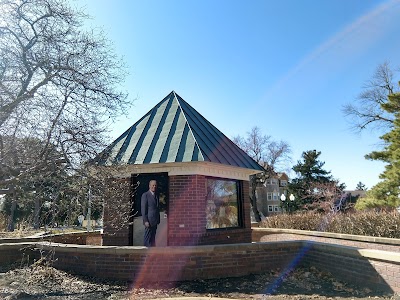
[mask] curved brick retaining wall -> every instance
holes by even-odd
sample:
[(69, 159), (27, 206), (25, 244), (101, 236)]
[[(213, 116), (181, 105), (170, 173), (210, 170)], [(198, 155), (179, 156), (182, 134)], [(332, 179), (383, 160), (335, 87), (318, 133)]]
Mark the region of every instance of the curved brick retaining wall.
[(129, 246), (118, 247), (110, 246), (97, 246), (62, 244), (42, 242), (38, 243), (28, 243), (0, 244), (0, 265), (9, 265), (16, 262), (23, 256), (31, 259), (40, 259), (40, 252), (44, 254), (51, 253), (54, 260), (53, 265), (57, 268), (79, 274), (95, 276), (100, 278), (142, 282), (176, 281), (248, 275), (278, 268), (283, 268), (295, 259), (303, 246), (301, 242), (295, 242), (240, 244), (200, 246), (165, 247), (152, 248)]
[[(334, 243), (326, 243), (304, 240), (264, 242), (240, 244), (150, 248), (140, 247), (95, 246), (71, 244), (59, 244), (47, 242), (31, 243), (8, 243), (0, 244), (0, 264), (2, 272), (6, 271), (8, 265), (16, 262), (19, 266), (23, 257), (24, 262), (40, 259), (40, 254), (52, 253), (55, 267), (73, 273), (94, 276), (106, 279), (116, 279), (133, 282), (137, 286), (157, 281), (176, 281), (237, 276), (260, 273), (280, 268), (283, 272), (300, 266), (307, 267), (314, 266), (321, 270), (329, 272), (341, 280), (355, 283), (362, 287), (366, 287), (378, 290), (400, 293), (400, 251), (385, 251), (374, 249), (372, 243), (368, 243), (369, 247), (360, 248), (341, 245), (337, 241), (350, 241), (336, 237)], [(254, 229), (253, 236), (258, 235), (261, 239), (285, 234), (298, 234), (278, 232), (271, 234)], [(321, 237), (311, 235), (309, 239)], [(299, 233), (298, 236), (308, 237)]]
[(345, 234), (341, 234), (325, 232), (311, 231), (287, 229), (271, 228), (252, 228), (252, 242), (273, 242), (286, 241), (299, 240), (312, 241), (326, 243), (370, 249), (389, 251), (400, 252), (400, 239), (384, 238), (380, 237), (364, 236)]
[(75, 232), (70, 232), (63, 234), (64, 233), (58, 234), (49, 234), (38, 237), (13, 238), (0, 238), (0, 244), (7, 243), (13, 243), (32, 242), (49, 241), (57, 243), (64, 243), (84, 245), (102, 245), (102, 236), (100, 231), (94, 231), (88, 232), (79, 231)]

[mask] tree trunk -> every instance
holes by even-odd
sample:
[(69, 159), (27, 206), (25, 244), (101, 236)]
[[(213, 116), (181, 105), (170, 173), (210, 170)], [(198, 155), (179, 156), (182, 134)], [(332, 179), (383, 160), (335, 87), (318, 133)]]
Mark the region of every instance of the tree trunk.
[(12, 194), (12, 203), (10, 211), (10, 215), (9, 217), (7, 229), (9, 232), (13, 232), (15, 228), (14, 220), (15, 212), (17, 204), (17, 202), (15, 194)]
[(255, 194), (256, 188), (256, 176), (251, 176), (250, 179), (251, 190), (250, 201), (254, 215), (256, 221), (259, 222), (261, 221), (261, 217), (259, 211), (258, 212), (256, 193)]
[(36, 198), (35, 201), (34, 219), (34, 223), (33, 225), (34, 229), (39, 229), (40, 225), (39, 221), (40, 213), (40, 199), (38, 198)]

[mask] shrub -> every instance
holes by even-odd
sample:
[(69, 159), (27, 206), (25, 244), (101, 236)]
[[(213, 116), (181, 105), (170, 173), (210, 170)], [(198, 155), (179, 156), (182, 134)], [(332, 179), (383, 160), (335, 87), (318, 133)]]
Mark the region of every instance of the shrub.
[(0, 231), (5, 231), (6, 229), (7, 223), (6, 216), (2, 213), (0, 211)]
[(361, 235), (392, 238), (400, 238), (400, 214), (396, 211), (372, 211), (367, 211), (347, 213), (339, 213), (325, 214), (314, 212), (275, 215), (267, 218), (260, 224), (261, 227), (272, 228), (280, 228), (304, 230), (330, 232), (346, 234)]

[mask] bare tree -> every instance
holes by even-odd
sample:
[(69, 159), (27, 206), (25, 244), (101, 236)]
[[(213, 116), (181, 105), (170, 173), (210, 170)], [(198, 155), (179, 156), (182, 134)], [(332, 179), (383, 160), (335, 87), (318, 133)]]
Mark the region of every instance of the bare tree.
[(16, 0), (1, 0), (0, 5), (3, 12), (0, 22), (0, 54), (2, 58), (0, 68), (0, 121), (1, 135), (20, 137), (36, 137), (43, 141), (45, 146), (39, 156), (39, 160), (49, 160), (50, 149), (56, 147), (63, 158), (71, 161), (79, 157), (89, 158), (97, 151), (102, 140), (106, 122), (125, 110), (127, 106), (126, 95), (118, 90), (118, 86), (126, 74), (123, 64), (114, 54), (108, 41), (101, 32), (83, 31), (82, 22), (86, 16), (80, 11), (68, 7), (65, 1), (55, 0), (20, 1)]
[[(83, 22), (88, 16), (79, 9), (70, 7), (65, 0), (0, 0), (0, 87), (0, 187), (14, 186), (23, 182), (32, 182), (38, 177), (56, 176), (55, 174), (62, 172), (70, 176), (81, 172), (83, 177), (91, 176), (89, 172), (84, 172), (83, 163), (92, 158), (106, 145), (107, 125), (130, 106), (126, 93), (120, 91), (120, 85), (127, 73), (124, 63), (114, 53), (110, 43), (101, 31), (84, 29)], [(22, 147), (25, 140), (36, 141), (35, 147)], [(59, 189), (67, 187), (59, 184)]]
[(255, 126), (248, 132), (246, 137), (237, 136), (232, 139), (234, 143), (247, 153), (251, 157), (261, 166), (266, 170), (263, 172), (250, 176), (250, 200), (255, 218), (257, 222), (261, 221), (260, 213), (257, 207), (256, 188), (259, 183), (263, 182), (267, 179), (277, 175), (275, 168), (283, 166), (291, 161), (291, 156), (290, 158), (291, 150), (289, 144), (283, 141), (279, 141), (279, 142), (272, 140), (271, 136), (263, 135), (259, 127)]
[(347, 204), (346, 199), (342, 197), (343, 193), (343, 190), (338, 181), (333, 180), (326, 182), (312, 182), (306, 191), (306, 194), (302, 196), (313, 200), (303, 205), (303, 209), (310, 210), (322, 211), (326, 213), (334, 213), (345, 208)]
[(273, 169), (279, 169), (291, 162), (291, 156), (290, 158), (291, 151), (290, 146), (287, 142), (283, 141), (277, 141), (273, 140), (271, 136), (266, 135), (262, 134), (260, 127), (255, 126), (249, 131), (245, 137), (240, 136), (236, 136), (231, 140), (243, 150), (251, 157), (261, 166), (265, 168), (268, 166)]
[(397, 92), (394, 76), (399, 70), (395, 69), (387, 62), (385, 62), (377, 67), (371, 79), (365, 83), (363, 92), (361, 92), (355, 102), (344, 105), (342, 109), (344, 114), (349, 120), (354, 130), (361, 131), (367, 128), (386, 131), (388, 128), (392, 128), (394, 120), (394, 116), (382, 109), (382, 104), (387, 103), (388, 99), (388, 95), (391, 95)]
[(282, 171), (286, 169), (292, 160), (291, 159), (291, 150), (290, 146), (287, 142), (283, 141), (272, 141), (268, 144), (267, 148), (268, 152), (267, 150), (266, 160), (269, 166), (270, 166), (276, 170)]
[(246, 137), (239, 136), (233, 137), (233, 142), (239, 146), (243, 150), (259, 164), (260, 166), (265, 167), (268, 165), (267, 160), (267, 154), (268, 156), (267, 150), (270, 143), (271, 137), (266, 135), (263, 135), (259, 127), (255, 126), (248, 132)]

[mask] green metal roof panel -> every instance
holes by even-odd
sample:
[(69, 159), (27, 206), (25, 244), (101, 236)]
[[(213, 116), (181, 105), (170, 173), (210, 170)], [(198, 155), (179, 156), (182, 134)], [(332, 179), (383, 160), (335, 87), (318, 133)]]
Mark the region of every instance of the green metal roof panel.
[[(183, 107), (183, 110), (188, 112), (186, 115), (188, 122), (193, 128), (192, 132), (193, 132), (200, 148), (207, 157), (205, 160), (216, 162), (218, 161), (223, 164), (242, 166), (247, 165), (262, 168), (242, 150), (207, 120), (187, 103), (182, 99), (180, 99), (181, 106)], [(259, 168), (253, 168), (257, 170)]]
[(174, 116), (174, 120), (171, 127), (171, 132), (175, 133), (168, 136), (168, 140), (166, 144), (164, 149), (164, 153), (163, 153), (166, 158), (166, 161), (165, 159), (161, 159), (161, 161), (170, 162), (175, 162), (179, 148), (180, 142), (182, 138), (185, 121), (183, 117), (179, 112), (180, 111), (176, 111)]
[[(146, 164), (149, 160), (150, 163), (157, 163), (162, 160), (161, 159), (162, 156), (164, 152), (165, 147), (168, 143), (168, 137), (170, 136), (171, 128), (173, 122), (174, 116), (173, 107), (166, 107), (166, 109), (171, 109), (170, 113), (166, 114), (166, 113), (163, 114), (163, 118), (160, 122), (160, 129), (157, 136), (155, 138), (156, 142), (153, 151), (149, 151), (148, 154), (149, 157), (145, 160)], [(170, 105), (171, 102), (170, 102), (165, 103)], [(176, 115), (176, 110), (175, 113)]]
[(144, 116), (105, 149), (96, 161), (101, 165), (126, 164), (139, 164), (185, 162), (198, 161), (206, 161), (262, 171), (262, 167), (260, 166), (185, 101), (173, 91)]
[(120, 153), (120, 159), (115, 162), (120, 162), (124, 164), (126, 164), (130, 163), (130, 158), (131, 160), (132, 155), (141, 139), (144, 130), (150, 116), (145, 116), (145, 118), (143, 118), (142, 122), (138, 123), (137, 126), (132, 126), (129, 133), (129, 137), (126, 139), (126, 143), (124, 144), (124, 148), (121, 148)]

